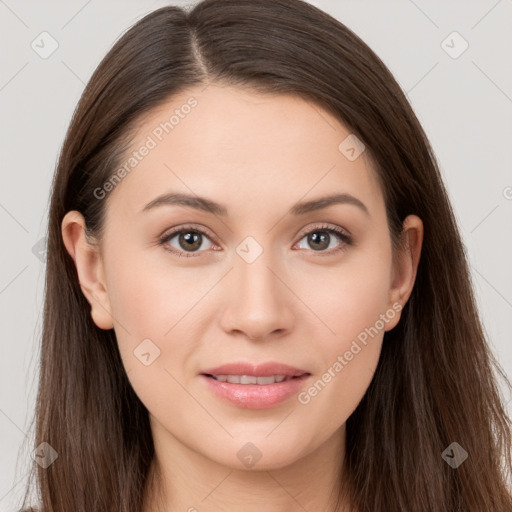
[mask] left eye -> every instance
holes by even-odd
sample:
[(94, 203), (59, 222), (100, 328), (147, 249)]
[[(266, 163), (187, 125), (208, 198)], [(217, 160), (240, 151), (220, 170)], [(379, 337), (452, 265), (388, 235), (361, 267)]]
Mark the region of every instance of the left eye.
[[(310, 231), (301, 238), (301, 241), (305, 239), (315, 252), (335, 252), (344, 247), (344, 244), (339, 245), (340, 240), (346, 244), (350, 244), (350, 240), (348, 236), (341, 232), (332, 228), (317, 228)], [(336, 245), (336, 238), (338, 242)]]

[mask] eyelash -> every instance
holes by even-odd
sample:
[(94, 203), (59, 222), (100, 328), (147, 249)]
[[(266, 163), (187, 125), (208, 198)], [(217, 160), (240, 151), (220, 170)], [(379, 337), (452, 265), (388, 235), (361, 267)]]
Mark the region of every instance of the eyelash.
[[(352, 245), (352, 239), (343, 229), (325, 225), (318, 226), (304, 233), (299, 240), (299, 241), (309, 234), (319, 232), (325, 232), (339, 237), (343, 243), (340, 247), (326, 251), (312, 251), (321, 256), (339, 253), (345, 250), (347, 246)], [(191, 226), (185, 226), (164, 235), (159, 239), (159, 244), (162, 245), (165, 250), (181, 257), (197, 257), (202, 251), (192, 252), (188, 254), (184, 251), (179, 251), (169, 246), (168, 243), (174, 236), (184, 233), (197, 233), (208, 238), (212, 238), (205, 231), (199, 228)]]

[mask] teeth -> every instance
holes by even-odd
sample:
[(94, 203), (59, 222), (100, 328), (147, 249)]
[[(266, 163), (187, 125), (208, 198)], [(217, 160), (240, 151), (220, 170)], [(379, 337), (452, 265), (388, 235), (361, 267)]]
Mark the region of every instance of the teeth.
[(281, 382), (285, 380), (289, 380), (293, 377), (288, 377), (280, 375), (266, 376), (259, 376), (237, 375), (215, 375), (212, 377), (221, 382), (226, 382), (238, 384), (251, 384), (266, 385)]
[(272, 384), (276, 382), (276, 377), (282, 377), (280, 376), (267, 376), (265, 377), (257, 377), (256, 380), (257, 380), (257, 384), (262, 385)]

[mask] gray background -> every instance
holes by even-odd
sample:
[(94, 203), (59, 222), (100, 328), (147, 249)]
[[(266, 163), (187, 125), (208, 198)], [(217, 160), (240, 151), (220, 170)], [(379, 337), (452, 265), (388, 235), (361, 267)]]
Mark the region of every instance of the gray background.
[[(406, 93), (437, 154), (465, 242), (482, 317), (494, 351), (510, 378), (512, 374), (512, 351), (510, 332), (512, 325), (512, 30), (512, 0), (444, 1), (325, 1), (311, 2), (345, 23), (373, 48), (390, 69)], [(169, 3), (162, 1), (44, 1), (0, 0), (1, 67), (0, 72), (1, 148), (0, 227), (2, 244), (0, 272), (0, 309), (2, 313), (0, 355), (0, 511), (16, 510), (28, 468), (31, 445), (21, 446), (32, 435), (26, 431), (35, 405), (44, 276), (44, 263), (36, 245), (45, 234), (49, 189), (57, 158), (71, 115), (87, 80), (119, 35), (146, 13)], [(59, 43), (56, 51), (44, 60), (30, 45), (45, 30)], [(447, 53), (458, 54), (465, 43), (451, 32), (457, 31), (470, 47), (455, 59)], [(512, 401), (507, 392), (508, 411), (512, 413)], [(190, 2), (170, 2), (175, 5), (185, 5)]]

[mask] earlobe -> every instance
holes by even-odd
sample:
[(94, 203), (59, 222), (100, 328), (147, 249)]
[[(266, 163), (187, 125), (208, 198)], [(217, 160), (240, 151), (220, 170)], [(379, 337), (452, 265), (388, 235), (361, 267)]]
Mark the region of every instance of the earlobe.
[(104, 277), (103, 262), (98, 247), (87, 240), (85, 233), (86, 224), (83, 215), (77, 211), (70, 211), (64, 216), (61, 226), (62, 238), (67, 251), (74, 261), (81, 289), (91, 306), (91, 315), (94, 322), (100, 329), (113, 329), (113, 323), (109, 298)]
[[(415, 215), (409, 215), (404, 221), (401, 235), (401, 239), (393, 259), (392, 280), (391, 285), (389, 307), (400, 304), (400, 310), (404, 307), (412, 292), (416, 277), (420, 258), (423, 239), (423, 224), (420, 218)], [(396, 322), (392, 325), (390, 324), (387, 330), (393, 329), (399, 321), (400, 315), (397, 315)]]

